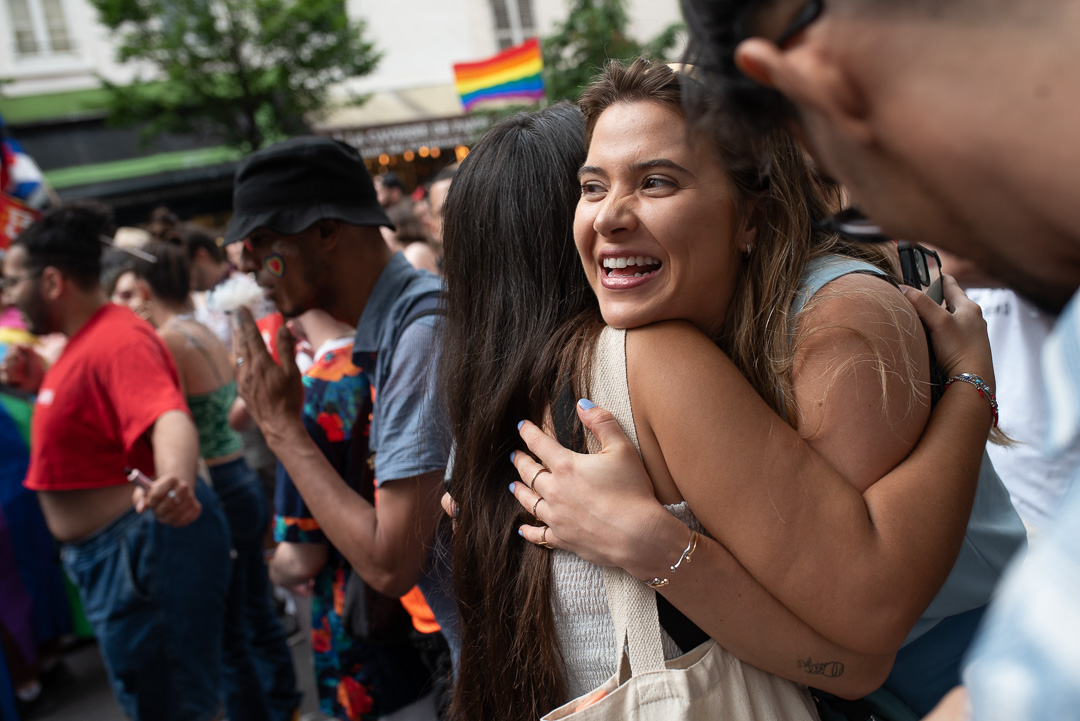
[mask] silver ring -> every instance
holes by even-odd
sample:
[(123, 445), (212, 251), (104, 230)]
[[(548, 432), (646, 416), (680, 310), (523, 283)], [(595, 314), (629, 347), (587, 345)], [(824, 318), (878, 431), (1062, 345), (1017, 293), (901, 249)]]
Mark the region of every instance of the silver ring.
[(243, 357), (239, 356), (236, 359), (235, 364), (237, 368), (243, 366), (244, 362), (244, 361)]
[(176, 497), (176, 489), (172, 488), (165, 495), (166, 498), (171, 498), (173, 503), (180, 504), (180, 499)]

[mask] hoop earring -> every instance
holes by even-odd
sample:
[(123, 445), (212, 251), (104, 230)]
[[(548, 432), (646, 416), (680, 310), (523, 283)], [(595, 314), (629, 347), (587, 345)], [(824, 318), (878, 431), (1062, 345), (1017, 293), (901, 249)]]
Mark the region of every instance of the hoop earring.
[(743, 254), (744, 258), (748, 259), (751, 257), (753, 244), (749, 242), (746, 244), (746, 248)]

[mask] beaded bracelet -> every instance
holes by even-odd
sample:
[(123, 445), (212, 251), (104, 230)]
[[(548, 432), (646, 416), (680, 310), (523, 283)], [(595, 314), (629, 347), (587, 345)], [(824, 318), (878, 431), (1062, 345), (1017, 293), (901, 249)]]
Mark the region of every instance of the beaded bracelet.
[(955, 381), (959, 381), (967, 383), (975, 387), (983, 397), (989, 401), (991, 407), (993, 422), (993, 427), (997, 428), (999, 419), (998, 410), (998, 404), (995, 394), (986, 382), (977, 375), (969, 373), (961, 373), (948, 379), (944, 386), (945, 391)]
[[(697, 532), (691, 529), (689, 542), (686, 548), (675, 563), (669, 567), (671, 572), (675, 572), (684, 562), (689, 564), (692, 560), (692, 555), (696, 549), (698, 538)], [(655, 589), (668, 585), (670, 581), (666, 578), (654, 577), (653, 581), (647, 581), (645, 585)]]

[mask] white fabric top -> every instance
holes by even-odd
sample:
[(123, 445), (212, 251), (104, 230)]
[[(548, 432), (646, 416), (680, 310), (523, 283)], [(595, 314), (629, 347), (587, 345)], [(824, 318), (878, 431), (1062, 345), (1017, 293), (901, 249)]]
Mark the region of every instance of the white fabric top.
[(994, 363), (1001, 428), (1019, 443), (1008, 448), (989, 444), (987, 450), (1019, 513), (1026, 523), (1042, 531), (1056, 515), (1067, 489), (1080, 467), (1080, 443), (1075, 439), (1064, 445), (1058, 454), (1048, 452), (1044, 445), (1047, 412), (1042, 392), (1043, 375), (1040, 363), (1042, 349), (1056, 319), (1040, 311), (1032, 304), (1009, 289), (973, 289), (965, 289), (969, 297), (981, 306), (987, 325)]
[[(615, 673), (615, 631), (607, 601), (602, 568), (566, 551), (554, 550), (552, 604), (559, 646), (563, 655), (567, 686), (567, 701), (593, 690)], [(639, 447), (630, 401), (625, 360), (625, 331), (605, 327), (599, 338), (594, 355), (589, 392), (592, 401), (612, 412), (631, 441)], [(701, 534), (705, 531), (684, 502), (666, 508)], [(665, 659), (677, 658), (682, 652), (668, 634), (661, 629)], [(588, 439), (590, 452), (599, 452), (599, 443), (589, 434)], [(681, 549), (673, 549), (673, 562)]]
[[(597, 688), (616, 672), (615, 631), (606, 597), (602, 567), (588, 562), (570, 552), (556, 549), (553, 565), (553, 588), (552, 603), (559, 646), (563, 656), (567, 688), (567, 702)], [(665, 506), (671, 513), (702, 534), (703, 529), (685, 502), (675, 505)], [(665, 659), (673, 659), (684, 653), (662, 628), (661, 631)], [(677, 556), (681, 549), (673, 549), (673, 556)]]

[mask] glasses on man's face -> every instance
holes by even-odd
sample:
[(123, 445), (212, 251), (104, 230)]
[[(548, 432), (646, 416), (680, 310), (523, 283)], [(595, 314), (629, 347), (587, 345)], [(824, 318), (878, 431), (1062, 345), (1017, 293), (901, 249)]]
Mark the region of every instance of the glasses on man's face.
[(776, 45), (781, 48), (787, 45), (790, 41), (807, 27), (819, 18), (824, 8), (823, 0), (811, 0), (801, 7), (799, 11), (787, 27), (776, 40)]
[(25, 280), (41, 276), (42, 270), (37, 270), (28, 272), (14, 276), (9, 276), (0, 278), (0, 293), (7, 292), (14, 289), (18, 285)]
[(884, 233), (880, 226), (870, 219), (860, 210), (856, 207), (852, 206), (814, 224), (818, 228), (851, 240), (862, 242), (882, 242), (893, 240), (891, 236)]
[[(942, 265), (939, 256), (935, 251), (907, 241), (899, 241), (897, 245), (902, 278), (905, 284), (924, 291), (939, 304), (943, 301), (942, 275)], [(868, 218), (856, 207), (852, 207), (814, 224), (818, 228), (853, 241), (869, 243), (876, 243), (894, 240), (891, 236), (885, 234), (879, 226)]]

